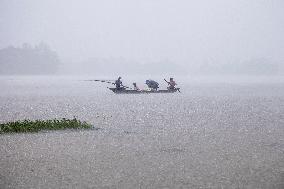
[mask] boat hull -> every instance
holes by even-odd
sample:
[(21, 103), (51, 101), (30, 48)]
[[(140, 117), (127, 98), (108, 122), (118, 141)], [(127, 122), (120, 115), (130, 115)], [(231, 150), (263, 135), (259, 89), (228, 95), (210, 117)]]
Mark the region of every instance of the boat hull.
[(135, 90), (129, 90), (122, 88), (123, 89), (110, 88), (108, 88), (112, 91), (117, 94), (142, 94), (157, 93), (174, 93), (178, 91), (179, 91), (180, 88), (178, 88), (170, 90), (156, 90), (158, 91), (152, 90), (151, 91), (143, 90), (139, 91)]

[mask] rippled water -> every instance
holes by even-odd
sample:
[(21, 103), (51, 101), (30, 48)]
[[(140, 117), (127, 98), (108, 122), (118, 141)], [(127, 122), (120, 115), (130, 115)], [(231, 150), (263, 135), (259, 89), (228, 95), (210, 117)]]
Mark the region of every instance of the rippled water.
[(74, 186), (82, 188), (94, 187), (119, 188), (265, 188), (284, 188), (284, 84), (283, 79), (245, 80), (230, 80), (226, 78), (217, 79), (183, 78), (178, 81), (182, 93), (166, 94), (116, 95), (106, 88), (109, 84), (86, 81), (92, 77), (11, 77), (0, 77), (0, 122), (4, 122), (22, 119), (35, 119), (70, 118), (75, 117), (93, 124), (98, 130), (76, 132), (72, 131), (44, 132), (37, 134), (24, 134), (4, 135), (0, 136), (0, 152), (1, 156), (0, 163), (0, 188), (15, 187), (39, 187), (48, 188), (52, 187), (67, 188)]

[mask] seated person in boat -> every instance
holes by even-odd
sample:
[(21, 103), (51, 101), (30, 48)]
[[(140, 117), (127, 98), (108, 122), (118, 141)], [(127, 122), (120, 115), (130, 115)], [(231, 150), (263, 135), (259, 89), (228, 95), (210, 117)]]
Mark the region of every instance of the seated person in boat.
[(136, 83), (133, 83), (134, 90), (139, 91), (140, 91), (140, 90)]
[(119, 78), (115, 81), (116, 89), (119, 90), (124, 89), (123, 85), (122, 84), (121, 77), (117, 77)]
[(170, 78), (170, 81), (168, 83), (169, 85), (168, 90), (174, 90), (176, 85), (177, 85), (175, 81), (174, 82), (173, 78)]
[(146, 80), (146, 83), (148, 87), (152, 90), (157, 90), (159, 87), (159, 83), (155, 82), (157, 81), (151, 80)]

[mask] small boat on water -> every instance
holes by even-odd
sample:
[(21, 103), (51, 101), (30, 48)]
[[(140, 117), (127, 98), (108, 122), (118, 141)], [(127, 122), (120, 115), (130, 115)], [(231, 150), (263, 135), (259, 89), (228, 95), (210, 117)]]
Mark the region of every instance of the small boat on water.
[[(115, 85), (117, 86), (114, 88), (109, 88), (111, 91), (117, 94), (140, 94), (159, 93), (171, 93), (180, 92), (180, 88), (175, 88), (176, 83), (173, 80), (173, 78), (170, 78), (170, 82), (168, 82), (165, 78), (164, 80), (171, 86), (166, 89), (158, 90), (158, 83), (152, 80), (146, 80), (146, 84), (147, 84), (150, 90), (139, 90), (135, 82), (134, 84), (133, 82), (134, 88), (132, 88), (122, 85), (122, 82), (120, 81), (121, 77), (120, 77), (114, 82), (113, 82), (109, 80), (85, 80), (88, 81), (92, 81), (103, 82)], [(171, 84), (171, 82), (174, 82), (174, 84)]]
[(156, 93), (174, 93), (178, 91), (179, 92), (180, 92), (179, 89), (181, 88), (177, 88), (168, 90), (169, 89), (163, 90), (137, 90), (122, 88), (119, 89), (115, 88), (108, 88), (112, 91), (117, 94), (141, 94)]

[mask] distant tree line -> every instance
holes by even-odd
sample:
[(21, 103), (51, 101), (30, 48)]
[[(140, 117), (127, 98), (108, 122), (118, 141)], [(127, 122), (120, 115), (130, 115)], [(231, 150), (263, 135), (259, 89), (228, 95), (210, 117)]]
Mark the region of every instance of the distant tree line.
[(52, 74), (56, 72), (60, 62), (58, 56), (56, 52), (51, 50), (45, 43), (40, 43), (33, 47), (29, 44), (25, 43), (20, 47), (15, 47), (11, 46), (0, 50), (0, 74)]
[(202, 75), (275, 75), (279, 75), (284, 74), (284, 68), (279, 62), (275, 62), (271, 60), (265, 58), (251, 59), (244, 61), (218, 62), (214, 61), (210, 62), (201, 62), (197, 63), (191, 62), (187, 64), (177, 64), (176, 62), (169, 60), (162, 60), (155, 62), (146, 62), (132, 61), (127, 59), (121, 58), (93, 58), (82, 62), (73, 63), (69, 63), (64, 66), (64, 70), (76, 74), (86, 73), (89, 74), (115, 74), (119, 73), (136, 74), (146, 75), (149, 74), (155, 75), (162, 74), (166, 74), (195, 75), (193, 74)]
[(237, 61), (223, 63), (219, 63), (219, 64), (207, 62), (202, 64), (198, 67), (197, 72), (205, 73), (205, 74), (236, 75), (283, 75), (284, 71), (283, 67), (280, 62), (276, 62), (266, 58), (257, 58), (255, 59), (251, 59), (246, 61), (236, 62)]
[(169, 60), (164, 60), (153, 62), (144, 62), (137, 60), (131, 60), (124, 58), (115, 58), (112, 57), (108, 58), (93, 58), (80, 62), (76, 62), (72, 63), (68, 62), (68, 64), (63, 65), (65, 71), (67, 72), (81, 74), (114, 74), (114, 75), (123, 73), (126, 74), (142, 74), (140, 75), (150, 74), (154, 75), (161, 74), (169, 74), (173, 73), (186, 74), (186, 70), (182, 66), (175, 63)]

